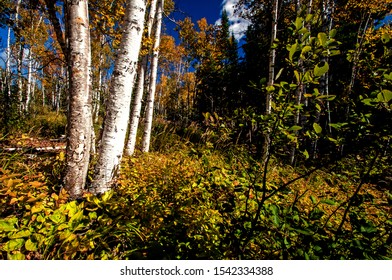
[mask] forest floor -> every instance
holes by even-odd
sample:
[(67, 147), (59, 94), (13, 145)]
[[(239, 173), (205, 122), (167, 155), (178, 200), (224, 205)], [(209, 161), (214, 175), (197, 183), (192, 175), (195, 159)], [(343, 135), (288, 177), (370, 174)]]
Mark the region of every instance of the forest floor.
[[(235, 258), (238, 252), (232, 251), (229, 239), (240, 238), (241, 232), (250, 231), (245, 226), (252, 215), (256, 212), (262, 196), (262, 166), (256, 161), (250, 160), (242, 153), (230, 153), (189, 145), (179, 145), (163, 152), (152, 152), (125, 159), (115, 188), (113, 217), (121, 209), (118, 215), (125, 215), (135, 223), (140, 241), (131, 252), (139, 252), (141, 258), (205, 258), (205, 254), (213, 258)], [(332, 254), (327, 258), (337, 258), (339, 254), (348, 255), (355, 248), (366, 251), (365, 255), (356, 253), (348, 258), (365, 258), (372, 254), (392, 258), (392, 248), (384, 242), (391, 240), (392, 208), (390, 195), (386, 189), (375, 184), (364, 183), (352, 202), (351, 209), (343, 228), (348, 240), (336, 242), (334, 237), (348, 203), (361, 183), (340, 172), (324, 170), (317, 170), (308, 176), (288, 185), (267, 200), (260, 213), (260, 226), (252, 230), (259, 232), (243, 248), (247, 253), (246, 258), (320, 258), (320, 254)], [(54, 198), (60, 196), (61, 174), (64, 167), (65, 139), (45, 139), (22, 135), (0, 141), (0, 201), (3, 209), (0, 213), (0, 220), (20, 215), (21, 211), (27, 213), (37, 205), (26, 206), (17, 202), (38, 203), (33, 199), (25, 200), (35, 192), (40, 202), (45, 197)], [(274, 160), (268, 173), (266, 192), (270, 194), (304, 173), (304, 169), (291, 167)], [(47, 203), (45, 213), (51, 213), (66, 203), (66, 199), (54, 204)], [(107, 258), (126, 258), (130, 255), (111, 252)], [(74, 258), (76, 253), (68, 248), (70, 255), (63, 253), (63, 258)], [(6, 240), (0, 226), (0, 247)], [(335, 246), (344, 246), (338, 253), (329, 253)], [(84, 216), (91, 218), (91, 207), (84, 210)], [(41, 255), (26, 254), (26, 258), (40, 258)], [(323, 242), (332, 244), (330, 249), (323, 248)], [(103, 202), (89, 201), (85, 203), (97, 203), (98, 209)], [(88, 258), (100, 258), (90, 254)], [(53, 251), (61, 249), (54, 245)], [(87, 254), (78, 257), (87, 259)], [(385, 248), (378, 253), (379, 247)]]

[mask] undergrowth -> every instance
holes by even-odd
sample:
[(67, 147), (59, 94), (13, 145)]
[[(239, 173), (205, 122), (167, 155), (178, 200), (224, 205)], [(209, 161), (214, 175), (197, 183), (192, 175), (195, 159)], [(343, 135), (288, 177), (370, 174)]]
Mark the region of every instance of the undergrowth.
[(28, 163), (23, 155), (0, 155), (0, 258), (7, 259), (388, 259), (392, 258), (391, 243), (391, 202), (387, 192), (369, 184), (365, 186), (356, 198), (341, 232), (337, 232), (348, 200), (352, 195), (358, 182), (343, 174), (321, 170), (314, 171), (307, 176), (300, 176), (308, 170), (289, 167), (275, 160), (268, 171), (266, 190), (262, 186), (263, 170), (261, 163), (253, 158), (244, 148), (238, 147), (224, 151), (188, 144), (166, 152), (155, 152), (124, 159), (120, 176), (114, 189), (100, 197), (86, 193), (82, 200), (70, 201), (60, 185), (60, 175), (64, 159), (63, 154), (34, 160)]

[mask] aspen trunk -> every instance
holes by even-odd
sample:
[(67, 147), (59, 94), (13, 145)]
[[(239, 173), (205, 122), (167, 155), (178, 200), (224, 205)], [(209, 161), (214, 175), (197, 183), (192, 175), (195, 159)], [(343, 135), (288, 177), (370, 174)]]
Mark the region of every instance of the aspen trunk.
[(146, 1), (142, 0), (129, 0), (127, 3), (124, 26), (124, 31), (115, 64), (113, 75), (113, 81), (109, 98), (108, 103), (98, 160), (95, 170), (94, 179), (92, 186), (93, 192), (98, 193), (102, 193), (110, 189), (110, 185), (119, 167), (122, 158), (126, 134), (130, 111), (130, 106), (135, 77), (137, 69), (138, 59), (142, 37), (146, 6)]
[(75, 1), (69, 0), (66, 3), (68, 19), (67, 23), (68, 27), (69, 51), (68, 55), (69, 85), (69, 101), (68, 124), (67, 151), (66, 152), (67, 159), (66, 166), (66, 173), (64, 179), (65, 188), (73, 198), (80, 197), (85, 187), (88, 170), (90, 156), (91, 140), (92, 114), (91, 94), (90, 90), (91, 86), (91, 53), (88, 8), (88, 0)]
[[(268, 86), (273, 86), (275, 81), (275, 73), (276, 51), (273, 45), (277, 38), (278, 16), (278, 10), (279, 2), (278, 0), (274, 0), (272, 8), (272, 17), (271, 40), (271, 46), (269, 60), (269, 69)], [(262, 159), (264, 163), (267, 163), (269, 156), (271, 143), (270, 136), (270, 132), (268, 131), (264, 133), (263, 140), (263, 154)], [(272, 97), (271, 93), (267, 91), (266, 98), (266, 104), (265, 111), (267, 115), (271, 114), (272, 105), (271, 107)]]
[[(141, 112), (142, 102), (145, 85), (145, 82), (148, 64), (148, 57), (147, 55), (143, 57), (140, 67), (138, 69), (138, 84), (136, 93), (133, 104), (132, 109), (129, 132), (129, 137), (127, 142), (125, 154), (129, 156), (134, 154), (136, 143), (137, 134)], [(150, 7), (149, 18), (147, 25), (147, 37), (150, 37), (155, 17), (157, 6), (157, 0), (153, 0)]]
[[(274, 47), (273, 49), (273, 45), (277, 37), (277, 30), (278, 24), (277, 20), (278, 12), (278, 0), (274, 0), (273, 4), (272, 13), (272, 20), (271, 41), (271, 45), (269, 61), (269, 71), (268, 86), (273, 86), (275, 79), (275, 69), (276, 55), (276, 51)], [(271, 101), (272, 97), (270, 93), (267, 93), (266, 102), (266, 114), (271, 114)]]
[(161, 30), (163, 9), (164, 4), (164, 0), (159, 0), (158, 4), (158, 8), (156, 18), (156, 25), (154, 45), (153, 54), (151, 64), (151, 73), (150, 80), (149, 89), (146, 107), (146, 115), (145, 124), (142, 142), (142, 152), (148, 152), (150, 147), (150, 143), (152, 126), (155, 94), (156, 88), (157, 72), (158, 66), (159, 50)]
[(11, 29), (9, 26), (7, 29), (7, 41), (6, 60), (6, 80), (7, 92), (9, 99), (11, 96), (11, 87), (12, 79), (10, 67), (11, 59)]
[(28, 57), (28, 76), (27, 81), (26, 98), (24, 107), (26, 113), (27, 111), (28, 113), (32, 92), (32, 64), (31, 46), (30, 49)]

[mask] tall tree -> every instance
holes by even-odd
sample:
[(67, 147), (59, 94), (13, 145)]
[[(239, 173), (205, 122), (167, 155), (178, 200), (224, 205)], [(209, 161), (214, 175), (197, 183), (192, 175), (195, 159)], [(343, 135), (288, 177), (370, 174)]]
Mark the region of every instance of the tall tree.
[[(129, 128), (129, 136), (126, 147), (125, 151), (126, 155), (133, 155), (135, 150), (137, 134), (141, 112), (143, 94), (144, 94), (146, 76), (148, 64), (148, 54), (149, 50), (147, 50), (147, 53), (143, 55), (141, 63), (138, 69), (138, 79), (136, 92), (133, 103), (130, 123)], [(152, 0), (150, 6), (148, 19), (147, 26), (147, 31), (146, 38), (149, 43), (150, 39), (153, 26), (155, 18), (157, 7), (157, 0)]]
[(68, 50), (69, 92), (68, 139), (66, 154), (67, 158), (66, 173), (64, 179), (65, 187), (73, 197), (77, 197), (81, 195), (86, 183), (87, 174), (89, 165), (90, 155), (92, 118), (91, 89), (91, 76), (90, 78), (91, 65), (90, 32), (89, 27), (88, 4), (87, 0), (76, 1), (66, 0), (68, 38), (69, 44)]
[(95, 171), (92, 188), (95, 193), (101, 193), (110, 189), (110, 184), (118, 170), (123, 155), (123, 151), (130, 111), (130, 104), (135, 82), (135, 77), (137, 70), (138, 59), (142, 37), (145, 18), (146, 4), (146, 0), (129, 0), (127, 3), (123, 27), (124, 29), (113, 72), (113, 81), (111, 85), (110, 96), (107, 102), (107, 110), (104, 122), (104, 127), (99, 150), (99, 156)]
[(151, 61), (151, 70), (149, 88), (146, 107), (145, 125), (144, 130), (142, 142), (142, 152), (148, 152), (150, 147), (150, 143), (152, 126), (154, 109), (154, 105), (156, 88), (157, 74), (158, 70), (159, 52), (160, 39), (161, 35), (162, 17), (164, 4), (164, 0), (159, 0), (158, 5), (156, 17), (155, 33), (154, 40), (153, 53)]

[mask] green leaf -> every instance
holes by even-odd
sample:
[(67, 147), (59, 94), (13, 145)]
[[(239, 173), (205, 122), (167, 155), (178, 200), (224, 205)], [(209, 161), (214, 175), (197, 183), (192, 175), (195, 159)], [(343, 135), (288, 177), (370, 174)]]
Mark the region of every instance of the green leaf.
[(301, 82), (301, 74), (296, 70), (294, 70), (294, 74), (296, 78), (297, 83), (300, 84)]
[(299, 229), (295, 228), (293, 229), (299, 233), (306, 235), (312, 235), (312, 232), (308, 230), (304, 229)]
[(323, 33), (325, 32), (320, 32), (317, 37), (318, 37), (319, 42), (321, 46), (326, 47), (328, 39), (327, 34)]
[(302, 49), (301, 54), (305, 54), (311, 51), (312, 51), (312, 47), (310, 46), (304, 46)]
[(310, 198), (313, 204), (316, 204), (317, 203), (317, 199), (312, 195), (311, 194)]
[(319, 77), (323, 76), (325, 74), (329, 71), (329, 64), (326, 62), (323, 62), (319, 63), (319, 64), (315, 66), (314, 71), (314, 76)]
[(383, 33), (381, 39), (384, 44), (390, 43), (388, 42), (391, 40), (391, 36), (387, 33)]
[(18, 221), (17, 218), (12, 218), (10, 219), (0, 220), (0, 232), (5, 232), (16, 231), (15, 225), (17, 222)]
[(291, 131), (298, 131), (302, 129), (302, 127), (300, 126), (295, 125), (290, 128), (288, 129)]
[(28, 251), (37, 251), (37, 244), (33, 242), (29, 239), (28, 239), (25, 244), (25, 249)]
[(282, 73), (284, 69), (283, 67), (282, 69), (280, 69), (275, 78), (275, 80), (278, 80)]
[(71, 217), (75, 215), (79, 210), (79, 208), (76, 201), (73, 201), (67, 204), (65, 209), (68, 210), (68, 216)]
[(389, 102), (392, 98), (392, 91), (384, 89), (384, 90), (380, 91), (382, 92), (377, 95), (377, 98), (380, 103), (381, 102)]
[(289, 60), (292, 61), (293, 61), (293, 57), (294, 55), (297, 51), (299, 45), (297, 44), (299, 43), (294, 43), (296, 44), (290, 45), (292, 46), (288, 48), (289, 52)]
[(274, 92), (275, 88), (274, 86), (267, 86), (266, 88), (267, 92)]
[(24, 244), (24, 239), (14, 239), (10, 240), (3, 245), (3, 250), (7, 251), (8, 252), (17, 250), (21, 248)]
[(309, 156), (310, 157), (308, 152), (306, 149), (303, 153), (303, 154), (307, 160), (308, 158), (309, 160)]
[(335, 29), (331, 29), (329, 32), (329, 36), (330, 38), (334, 38), (336, 36), (337, 32), (337, 30)]
[(20, 252), (17, 252), (13, 254), (8, 254), (7, 257), (9, 260), (25, 260), (25, 255)]
[(271, 204), (270, 207), (271, 211), (273, 215), (272, 214), (272, 219), (275, 225), (278, 226), (279, 226), (280, 222), (279, 216), (278, 214), (279, 210), (277, 206), (273, 204)]
[(113, 190), (110, 190), (106, 192), (102, 195), (102, 201), (105, 203), (112, 197), (114, 193)]
[(19, 231), (15, 233), (8, 237), (11, 239), (15, 239), (27, 237), (31, 235), (31, 232), (28, 230), (23, 230)]
[(49, 219), (55, 223), (56, 224), (58, 224), (63, 222), (67, 219), (66, 218), (63, 213), (57, 210), (53, 212), (53, 214), (49, 216)]
[(320, 125), (316, 123), (313, 123), (313, 127), (316, 133), (319, 134), (322, 132), (322, 129)]
[(336, 202), (333, 200), (329, 199), (325, 199), (321, 201), (323, 203), (329, 205), (336, 205)]
[(316, 98), (319, 99), (330, 101), (334, 101), (332, 100), (336, 99), (336, 95), (321, 95)]
[(296, 30), (299, 30), (303, 27), (304, 23), (304, 19), (301, 17), (297, 17), (295, 23)]
[(392, 81), (392, 72), (388, 74), (385, 74), (383, 75), (385, 79), (389, 80), (387, 81)]
[(313, 18), (313, 14), (307, 14), (305, 21), (305, 22), (309, 23)]

